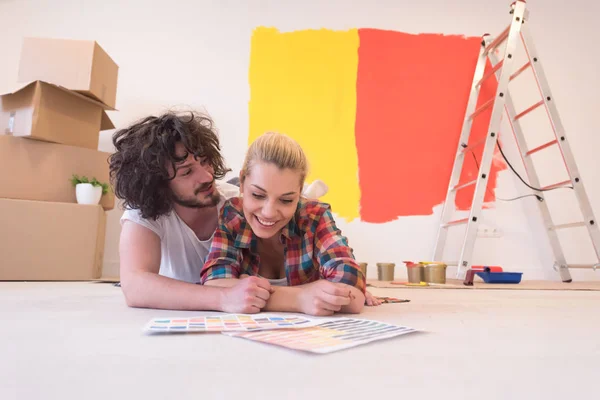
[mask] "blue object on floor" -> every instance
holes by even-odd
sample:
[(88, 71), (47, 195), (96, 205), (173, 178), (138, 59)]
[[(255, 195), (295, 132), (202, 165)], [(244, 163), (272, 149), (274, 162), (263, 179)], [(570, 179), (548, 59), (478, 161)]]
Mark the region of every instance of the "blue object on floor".
[(488, 270), (483, 272), (476, 272), (477, 275), (484, 280), (485, 283), (496, 283), (515, 284), (520, 283), (523, 273), (517, 272), (491, 272)]

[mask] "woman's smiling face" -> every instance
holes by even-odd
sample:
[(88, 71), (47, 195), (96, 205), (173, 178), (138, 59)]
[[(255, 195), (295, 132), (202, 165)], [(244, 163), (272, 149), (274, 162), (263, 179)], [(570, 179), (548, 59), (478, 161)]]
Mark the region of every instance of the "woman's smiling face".
[(290, 169), (281, 169), (271, 163), (260, 161), (252, 165), (251, 171), (242, 180), (240, 190), (243, 195), (242, 199), (244, 216), (250, 225), (254, 233), (260, 238), (266, 239), (275, 236), (281, 229), (287, 225), (294, 215), (301, 195), (301, 172)]

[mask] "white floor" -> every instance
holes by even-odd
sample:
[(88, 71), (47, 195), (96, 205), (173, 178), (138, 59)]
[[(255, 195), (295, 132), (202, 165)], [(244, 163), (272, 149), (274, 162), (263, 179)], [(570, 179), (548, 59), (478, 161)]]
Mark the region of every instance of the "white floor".
[(565, 399), (600, 398), (600, 292), (566, 291), (542, 291), (374, 289), (375, 294), (409, 298), (411, 303), (385, 305), (367, 310), (361, 317), (425, 329), (425, 333), (412, 334), (327, 355), (312, 355), (220, 335), (145, 336), (140, 329), (152, 317), (202, 314), (126, 308), (119, 288), (103, 283), (0, 283), (0, 398), (4, 400), (25, 399), (307, 399)]

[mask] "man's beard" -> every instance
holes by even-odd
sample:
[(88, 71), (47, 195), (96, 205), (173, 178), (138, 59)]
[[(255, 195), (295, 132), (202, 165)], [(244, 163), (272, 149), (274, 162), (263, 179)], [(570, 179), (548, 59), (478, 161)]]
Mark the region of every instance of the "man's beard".
[[(181, 206), (191, 208), (201, 208), (212, 207), (217, 206), (221, 198), (220, 193), (214, 187), (213, 192), (210, 196), (205, 198), (201, 200), (196, 197), (186, 198), (181, 197), (174, 193), (172, 193), (172, 198), (175, 203)], [(207, 186), (214, 185), (215, 181), (213, 180), (212, 182), (202, 185), (196, 189), (194, 194), (197, 196), (198, 194), (207, 188)]]

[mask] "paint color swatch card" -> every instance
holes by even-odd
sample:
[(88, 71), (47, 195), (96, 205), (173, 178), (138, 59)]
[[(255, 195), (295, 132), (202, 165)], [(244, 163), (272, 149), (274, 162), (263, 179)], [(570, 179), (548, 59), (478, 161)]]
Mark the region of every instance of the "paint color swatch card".
[(371, 342), (390, 338), (419, 331), (412, 328), (388, 324), (376, 321), (346, 318), (341, 318), (322, 323), (316, 326), (293, 330), (289, 329), (254, 332), (236, 332), (226, 333), (227, 335), (285, 347), (296, 350), (325, 354), (357, 346)]
[(188, 318), (155, 318), (148, 322), (143, 330), (151, 333), (166, 332), (232, 332), (241, 331), (245, 332), (270, 329), (299, 328), (314, 326), (324, 322), (327, 319), (311, 319), (300, 316), (293, 315), (259, 314), (250, 315), (242, 314), (226, 314), (228, 315), (200, 316)]

